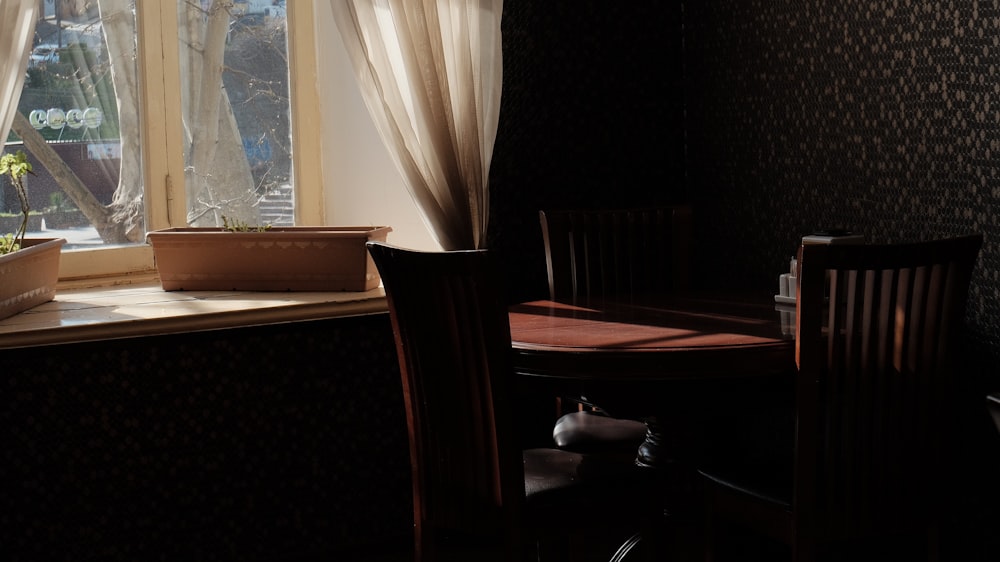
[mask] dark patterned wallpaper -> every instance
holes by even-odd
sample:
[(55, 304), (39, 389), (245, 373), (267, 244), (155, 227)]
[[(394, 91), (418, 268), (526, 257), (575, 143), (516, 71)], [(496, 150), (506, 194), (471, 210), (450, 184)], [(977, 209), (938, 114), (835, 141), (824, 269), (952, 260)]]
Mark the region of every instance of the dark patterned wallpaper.
[[(513, 301), (544, 294), (545, 280), (537, 211), (549, 207), (637, 206), (687, 201), (695, 206), (700, 278), (709, 284), (741, 283), (771, 289), (803, 234), (833, 226), (852, 228), (874, 242), (890, 242), (982, 232), (986, 239), (971, 294), (969, 317), (976, 354), (983, 355), (983, 371), (992, 371), (993, 357), (1000, 357), (1000, 181), (1000, 8), (993, 3), (920, 1), (710, 0), (695, 2), (569, 0), (544, 2), (507, 0), (504, 15), (504, 88), (500, 126), (491, 174), (492, 208), (490, 245), (507, 262)], [(1000, 374), (989, 382), (1000, 389)]]
[(0, 354), (0, 384), (5, 391), (0, 411), (5, 436), (0, 454), (0, 559), (7, 561), (190, 561), (370, 560), (357, 550), (375, 545), (382, 551), (411, 541), (412, 513), (407, 437), (398, 368), (388, 314), (72, 345), (44, 349), (7, 350)]
[[(798, 237), (816, 228), (838, 226), (850, 228), (874, 242), (892, 242), (982, 232), (986, 239), (971, 295), (969, 320), (980, 344), (995, 351), (1000, 347), (1000, 250), (997, 225), (1000, 218), (1000, 137), (1000, 44), (1000, 9), (995, 4), (969, 1), (755, 1), (685, 2), (685, 41), (689, 192), (701, 215), (701, 235), (718, 251), (726, 247), (733, 258), (721, 262), (736, 269), (739, 277), (767, 284), (794, 251)], [(725, 273), (709, 264), (712, 276)]]

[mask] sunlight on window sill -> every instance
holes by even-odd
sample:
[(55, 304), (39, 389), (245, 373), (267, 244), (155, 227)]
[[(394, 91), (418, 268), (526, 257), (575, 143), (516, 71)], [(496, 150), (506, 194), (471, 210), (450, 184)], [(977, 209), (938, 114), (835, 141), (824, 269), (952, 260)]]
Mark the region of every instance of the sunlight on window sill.
[(364, 292), (307, 292), (163, 291), (158, 283), (148, 281), (135, 284), (89, 288), (60, 288), (54, 300), (0, 321), (0, 349), (60, 344), (231, 328), (369, 314), (387, 311), (382, 287)]

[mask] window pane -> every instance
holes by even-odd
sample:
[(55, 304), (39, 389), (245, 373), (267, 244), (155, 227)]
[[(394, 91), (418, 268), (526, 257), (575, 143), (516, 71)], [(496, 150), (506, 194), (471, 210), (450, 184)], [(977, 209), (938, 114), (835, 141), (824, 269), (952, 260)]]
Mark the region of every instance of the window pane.
[[(60, 236), (68, 239), (68, 248), (144, 242), (141, 173), (139, 166), (137, 113), (134, 109), (136, 74), (135, 64), (134, 15), (126, 1), (110, 2), (119, 5), (123, 16), (111, 45), (120, 45), (117, 51), (106, 42), (101, 7), (92, 2), (43, 2), (18, 110), (24, 119), (17, 119), (4, 149), (9, 152), (25, 149), (35, 173), (25, 178), (32, 212), (28, 230), (36, 236)], [(4, 182), (0, 191), (0, 212), (20, 213), (20, 206), (12, 187)], [(132, 109), (122, 113), (130, 118), (119, 120), (119, 102)], [(122, 171), (123, 161), (131, 168), (127, 174)], [(122, 144), (122, 135), (135, 139)]]
[(185, 117), (185, 178), (188, 208), (188, 223), (194, 226), (221, 226), (224, 218), (252, 225), (289, 225), (293, 223), (289, 114), (288, 63), (284, 4), (268, 1), (244, 1), (205, 0), (199, 2), (178, 2), (183, 113)]

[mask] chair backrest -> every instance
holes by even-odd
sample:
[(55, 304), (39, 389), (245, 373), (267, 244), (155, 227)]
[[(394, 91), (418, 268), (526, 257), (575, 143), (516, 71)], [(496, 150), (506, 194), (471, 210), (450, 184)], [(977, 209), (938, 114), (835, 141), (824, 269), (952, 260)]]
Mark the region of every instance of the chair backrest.
[(369, 241), (368, 248), (383, 280), (399, 360), (409, 434), (413, 485), (415, 537), (418, 560), (434, 560), (443, 542), (459, 545), (519, 549), (519, 530), (524, 498), (523, 462), (510, 411), (508, 387), (512, 380), (510, 331), (506, 304), (487, 250), (436, 252), (420, 252)]
[(950, 395), (952, 347), (963, 323), (970, 278), (983, 238), (978, 235), (944, 240), (898, 245), (803, 245), (801, 249), (797, 313), (797, 424), (794, 498), (797, 532), (820, 540), (864, 538), (897, 526), (899, 531), (918, 529), (927, 523), (937, 505), (941, 482), (942, 444)]
[(539, 212), (546, 257), (550, 299), (574, 301), (591, 297), (621, 297), (686, 289), (690, 282), (690, 249), (692, 237), (692, 212), (689, 206), (604, 210), (544, 210)]

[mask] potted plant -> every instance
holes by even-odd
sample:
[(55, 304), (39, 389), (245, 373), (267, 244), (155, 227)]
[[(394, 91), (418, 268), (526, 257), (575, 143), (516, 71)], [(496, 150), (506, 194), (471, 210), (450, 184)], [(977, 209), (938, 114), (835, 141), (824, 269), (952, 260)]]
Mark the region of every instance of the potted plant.
[(55, 297), (61, 249), (67, 240), (60, 238), (25, 239), (30, 209), (23, 176), (33, 173), (24, 151), (19, 151), (15, 154), (4, 153), (0, 158), (0, 176), (7, 175), (14, 187), (21, 206), (22, 218), (17, 232), (3, 235), (0, 239), (0, 319), (5, 318), (51, 300)]
[(155, 262), (163, 290), (327, 291), (364, 291), (376, 288), (381, 280), (367, 251), (366, 242), (370, 240), (385, 241), (391, 227), (385, 226), (363, 227), (257, 227), (223, 217), (224, 227), (198, 227), (172, 228), (148, 232), (147, 237), (153, 248)]

